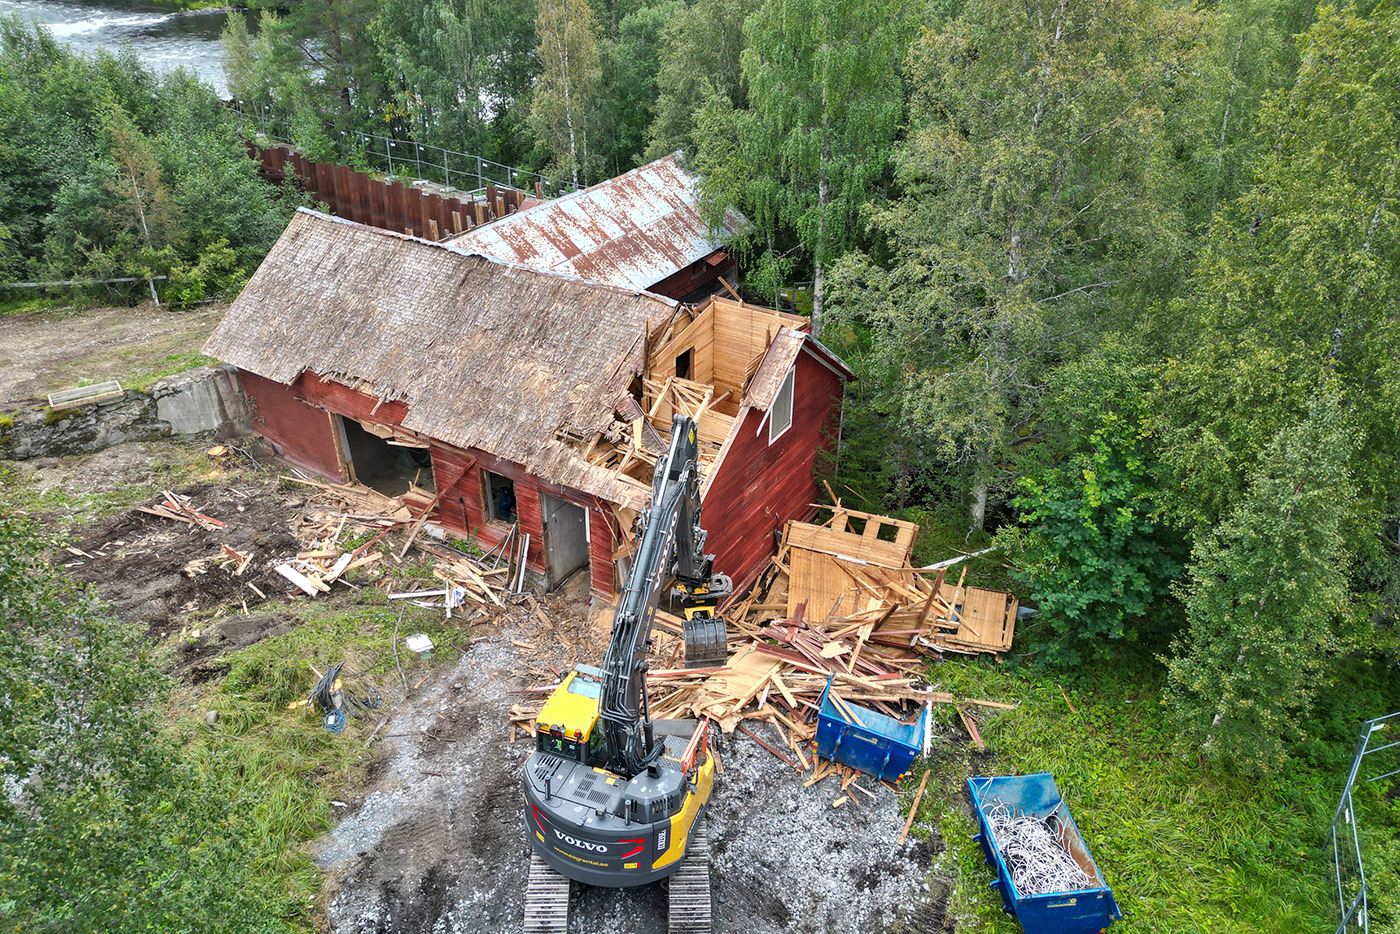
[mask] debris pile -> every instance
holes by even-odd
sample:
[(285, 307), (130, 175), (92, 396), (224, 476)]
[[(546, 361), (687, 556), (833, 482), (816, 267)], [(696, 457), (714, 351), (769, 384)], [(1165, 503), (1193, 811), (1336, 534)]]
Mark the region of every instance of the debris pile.
[[(990, 653), (1000, 656), (1011, 646), (1019, 601), (1012, 594), (965, 586), (965, 566), (955, 586), (947, 586), (944, 567), (934, 571), (932, 577), (910, 565), (918, 525), (841, 507), (838, 500), (830, 519), (819, 525), (792, 521), (787, 523), (778, 553), (746, 600), (725, 614), (750, 636), (774, 638), (761, 627), (770, 621), (795, 618), (801, 608), (808, 621), (820, 620), (819, 629), (848, 643), (855, 657), (895, 667), (920, 661), (927, 652)], [(806, 639), (798, 651), (814, 648)], [(823, 651), (839, 654), (841, 650), (823, 646)]]
[[(1017, 607), (1014, 596), (964, 586), (965, 570), (955, 586), (947, 586), (943, 569), (928, 577), (909, 566), (917, 525), (837, 507), (824, 525), (789, 522), (776, 558), (749, 593), (724, 612), (730, 632), (730, 656), (722, 667), (690, 669), (680, 668), (680, 619), (658, 612), (647, 688), (652, 718), (709, 718), (726, 733), (743, 732), (797, 771), (809, 774), (807, 786), (836, 776), (845, 795), (832, 806), (860, 802), (850, 788), (871, 793), (856, 781), (862, 774), (842, 763), (825, 761), (814, 754), (821, 694), (830, 680), (832, 701), (857, 725), (864, 709), (877, 711), (904, 727), (917, 723), (920, 713), (935, 704), (955, 704), (975, 744), (982, 745), (971, 709), (978, 707), (1010, 709), (1010, 704), (956, 697), (926, 685), (919, 674), (930, 652), (1001, 652), (1009, 648)], [(527, 727), (564, 670), (538, 671), (552, 682), (531, 688), (511, 712), (512, 727)], [(780, 739), (776, 747), (744, 725), (744, 721), (767, 723)]]

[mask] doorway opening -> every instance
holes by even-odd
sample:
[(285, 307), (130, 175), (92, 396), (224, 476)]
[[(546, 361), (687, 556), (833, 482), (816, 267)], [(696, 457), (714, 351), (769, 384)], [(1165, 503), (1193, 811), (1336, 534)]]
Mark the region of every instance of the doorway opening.
[(431, 454), (426, 444), (408, 443), (403, 436), (396, 436), (390, 429), (374, 426), (374, 432), (354, 419), (339, 417), (347, 459), (354, 479), (388, 496), (401, 496), (414, 487), (435, 493)]
[(588, 521), (586, 511), (576, 504), (544, 494), (542, 498), (546, 562), (549, 590), (557, 589), (579, 570), (589, 568), (590, 558)]

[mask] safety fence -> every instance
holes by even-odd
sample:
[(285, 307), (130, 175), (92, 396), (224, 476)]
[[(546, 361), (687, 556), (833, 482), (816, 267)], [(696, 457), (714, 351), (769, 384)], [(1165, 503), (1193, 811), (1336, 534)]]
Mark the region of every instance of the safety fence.
[(1362, 723), (1358, 744), (1329, 834), (1329, 843), (1332, 853), (1340, 919), (1335, 934), (1369, 934), (1369, 887), (1364, 865), (1365, 835), (1362, 820), (1355, 807), (1353, 792), (1358, 783), (1369, 784), (1400, 775), (1400, 736), (1387, 740), (1400, 730), (1400, 711)]
[[(466, 193), (483, 193), (490, 185), (535, 192), (537, 197), (554, 198), (573, 189), (567, 182), (541, 174), (505, 165), (479, 156), (415, 142), (356, 131), (341, 131), (341, 139), (353, 139), (366, 167), (384, 171), (387, 175), (406, 178), (415, 182), (428, 182)], [(248, 119), (260, 137), (270, 141), (294, 145), (291, 122), (266, 104), (231, 101), (228, 107)]]
[(280, 184), (294, 174), (306, 191), (340, 217), (368, 225), (433, 240), (445, 239), (518, 211), (531, 195), (518, 189), (487, 184), (480, 193), (459, 192), (460, 197), (386, 179), (344, 166), (311, 161), (289, 145), (281, 143), (249, 144), (250, 155), (259, 162), (262, 178)]

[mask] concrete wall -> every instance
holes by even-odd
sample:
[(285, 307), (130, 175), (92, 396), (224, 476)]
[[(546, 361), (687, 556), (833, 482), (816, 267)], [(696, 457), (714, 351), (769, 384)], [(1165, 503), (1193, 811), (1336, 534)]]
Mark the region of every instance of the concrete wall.
[(178, 434), (223, 439), (252, 432), (251, 420), (233, 371), (222, 368), (201, 367), (155, 383), (149, 393), (128, 390), (120, 399), (58, 411), (43, 409), (17, 413), (0, 422), (0, 458), (17, 460), (93, 453), (127, 441), (152, 441)]

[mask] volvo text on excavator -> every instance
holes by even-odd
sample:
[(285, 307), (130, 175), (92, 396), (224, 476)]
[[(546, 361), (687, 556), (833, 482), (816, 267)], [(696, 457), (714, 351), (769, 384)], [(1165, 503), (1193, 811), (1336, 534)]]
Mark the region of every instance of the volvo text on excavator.
[(655, 466), (650, 507), (641, 520), (636, 551), (618, 606), (602, 668), (579, 665), (563, 679), (535, 719), (537, 748), (524, 766), (525, 816), (532, 860), (526, 903), (526, 931), (566, 931), (569, 880), (606, 887), (636, 886), (669, 877), (671, 932), (710, 930), (709, 870), (703, 818), (713, 785), (714, 763), (708, 747), (708, 722), (651, 720), (648, 714), (646, 684), (649, 635), (661, 594), (672, 583), (683, 608), (686, 663), (690, 668), (724, 664), (726, 653), (725, 625), (715, 609), (733, 590), (729, 578), (713, 572), (713, 555), (704, 555), (705, 532), (700, 525), (700, 483), (695, 421), (679, 414), (673, 420), (669, 453)]

